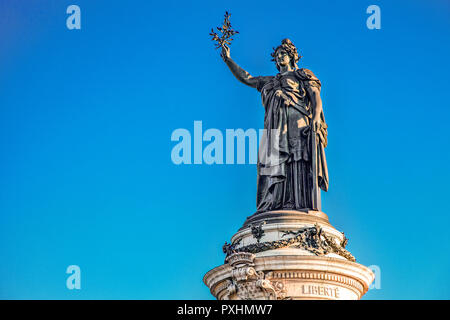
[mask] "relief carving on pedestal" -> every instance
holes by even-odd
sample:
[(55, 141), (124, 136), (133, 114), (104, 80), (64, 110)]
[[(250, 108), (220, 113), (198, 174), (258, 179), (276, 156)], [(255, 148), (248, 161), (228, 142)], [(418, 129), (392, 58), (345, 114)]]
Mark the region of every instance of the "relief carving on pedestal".
[(330, 253), (335, 253), (345, 258), (350, 261), (355, 262), (356, 260), (350, 252), (345, 249), (348, 240), (344, 235), (344, 239), (341, 243), (333, 237), (326, 235), (322, 228), (317, 223), (312, 227), (305, 227), (295, 231), (282, 231), (283, 233), (282, 237), (289, 235), (293, 235), (293, 237), (285, 239), (268, 242), (257, 243), (239, 247), (240, 241), (236, 241), (233, 245), (226, 242), (223, 248), (224, 253), (226, 253), (227, 257), (232, 254), (241, 252), (256, 253), (274, 249), (290, 247), (301, 248), (320, 256)]
[(237, 298), (241, 300), (257, 300), (261, 299), (268, 300), (276, 300), (285, 298), (285, 292), (284, 285), (280, 282), (273, 283), (265, 277), (264, 271), (257, 272), (254, 267), (253, 260), (255, 256), (251, 253), (245, 252), (238, 252), (227, 257), (227, 262), (232, 266), (231, 276), (231, 280), (228, 281), (227, 293), (224, 298), (229, 299)]
[(264, 221), (261, 223), (256, 225), (250, 224), (251, 231), (253, 236), (257, 241), (259, 243), (261, 238), (262, 238), (264, 234), (264, 229), (263, 231), (262, 226), (266, 224), (266, 221)]

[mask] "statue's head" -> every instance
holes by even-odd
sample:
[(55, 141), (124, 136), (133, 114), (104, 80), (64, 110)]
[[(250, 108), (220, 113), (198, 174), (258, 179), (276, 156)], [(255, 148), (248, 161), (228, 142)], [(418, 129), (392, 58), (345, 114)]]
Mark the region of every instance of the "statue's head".
[(281, 45), (275, 48), (273, 53), (270, 55), (273, 57), (272, 61), (275, 61), (277, 69), (280, 71), (280, 66), (285, 66), (290, 64), (291, 68), (294, 70), (298, 68), (297, 63), (301, 57), (298, 52), (297, 49), (291, 41), (290, 39), (283, 39)]

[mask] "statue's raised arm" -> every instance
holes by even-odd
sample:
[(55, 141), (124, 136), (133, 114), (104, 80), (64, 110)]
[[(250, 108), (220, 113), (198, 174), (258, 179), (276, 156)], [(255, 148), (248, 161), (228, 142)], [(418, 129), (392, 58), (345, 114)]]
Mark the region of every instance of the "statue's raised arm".
[(212, 41), (216, 41), (216, 49), (222, 48), (221, 55), (222, 58), (229, 68), (235, 77), (241, 82), (251, 87), (256, 88), (258, 83), (257, 79), (253, 78), (250, 74), (243, 69), (235, 62), (231, 58), (229, 45), (230, 45), (234, 35), (240, 33), (232, 28), (230, 21), (231, 13), (226, 12), (224, 16), (224, 21), (221, 27), (216, 27), (217, 33), (214, 29), (211, 29), (210, 36), (212, 37)]
[(241, 82), (251, 87), (256, 88), (257, 84), (257, 80), (253, 77), (246, 71), (242, 68), (231, 58), (230, 49), (228, 46), (224, 45), (222, 48), (221, 56), (225, 63), (226, 63), (230, 70), (237, 79)]

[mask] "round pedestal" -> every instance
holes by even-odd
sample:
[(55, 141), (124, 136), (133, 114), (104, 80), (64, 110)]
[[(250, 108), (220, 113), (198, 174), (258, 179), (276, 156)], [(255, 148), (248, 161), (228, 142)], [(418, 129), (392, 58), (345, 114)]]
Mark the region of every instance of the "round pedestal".
[(324, 213), (315, 211), (274, 211), (255, 215), (248, 218), (241, 229), (232, 237), (231, 244), (225, 244), (224, 249), (226, 256), (225, 264), (211, 270), (204, 277), (204, 282), (210, 289), (212, 294), (219, 300), (229, 299), (234, 300), (261, 299), (322, 299), (339, 300), (360, 299), (367, 291), (374, 277), (370, 269), (355, 262), (355, 258), (345, 249), (347, 241), (343, 233), (339, 232), (329, 223), (328, 218)]

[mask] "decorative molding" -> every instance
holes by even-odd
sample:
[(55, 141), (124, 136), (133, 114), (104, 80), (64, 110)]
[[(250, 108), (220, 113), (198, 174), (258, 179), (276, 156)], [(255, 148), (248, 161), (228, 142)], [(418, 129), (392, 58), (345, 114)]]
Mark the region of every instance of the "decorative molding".
[(226, 261), (224, 261), (230, 265), (230, 266), (235, 267), (240, 265), (247, 266), (254, 266), (254, 262), (255, 256), (253, 253), (245, 252), (239, 252), (237, 253), (236, 253), (226, 257)]

